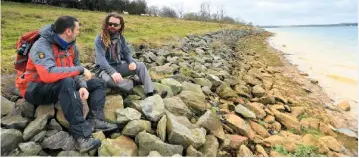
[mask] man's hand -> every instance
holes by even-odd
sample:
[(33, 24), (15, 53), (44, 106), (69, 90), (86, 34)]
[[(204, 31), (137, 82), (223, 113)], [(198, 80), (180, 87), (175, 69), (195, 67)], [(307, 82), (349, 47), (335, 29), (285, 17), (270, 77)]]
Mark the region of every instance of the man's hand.
[(80, 96), (81, 100), (87, 100), (88, 99), (89, 93), (86, 88), (80, 88), (79, 91)]
[(116, 72), (117, 73), (115, 73), (111, 75), (112, 79), (116, 82), (114, 83), (120, 83), (120, 82), (122, 79), (122, 75), (121, 74)]
[(88, 80), (92, 78), (92, 74), (91, 73), (88, 69), (84, 68), (84, 73), (83, 73), (85, 80)]
[(129, 64), (129, 70), (132, 71), (136, 69), (136, 63), (133, 62)]

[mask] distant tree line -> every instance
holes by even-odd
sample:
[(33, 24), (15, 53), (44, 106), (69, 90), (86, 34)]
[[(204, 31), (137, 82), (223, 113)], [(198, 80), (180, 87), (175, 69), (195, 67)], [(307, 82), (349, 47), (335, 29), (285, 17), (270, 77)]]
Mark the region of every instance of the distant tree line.
[(11, 1), (25, 3), (32, 3), (52, 5), (57, 6), (69, 8), (74, 8), (86, 10), (97, 11), (103, 11), (107, 12), (116, 11), (120, 13), (126, 12), (130, 14), (140, 15), (157, 16), (173, 18), (181, 18), (187, 20), (200, 21), (215, 22), (220, 23), (239, 24), (243, 24), (252, 25), (252, 23), (248, 23), (238, 18), (235, 19), (229, 16), (225, 15), (225, 11), (223, 6), (217, 6), (217, 10), (210, 10), (210, 2), (202, 2), (200, 5), (200, 12), (194, 12), (184, 13), (183, 3), (178, 4), (174, 7), (165, 6), (161, 8), (157, 6), (148, 6), (146, 0), (83, 0), (3, 0), (6, 1)]

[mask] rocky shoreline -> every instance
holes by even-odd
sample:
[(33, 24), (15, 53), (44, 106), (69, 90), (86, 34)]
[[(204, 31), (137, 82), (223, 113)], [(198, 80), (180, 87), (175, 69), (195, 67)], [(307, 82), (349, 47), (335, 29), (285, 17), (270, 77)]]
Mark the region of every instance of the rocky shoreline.
[[(165, 99), (157, 95), (145, 99), (142, 86), (135, 87), (131, 94), (119, 94), (114, 90), (109, 90), (105, 107), (105, 119), (110, 122), (117, 123), (120, 127), (117, 131), (105, 132), (97, 132), (92, 135), (102, 140), (102, 145), (98, 150), (83, 154), (74, 151), (74, 140), (67, 132), (68, 123), (64, 118), (60, 106), (42, 105), (36, 108), (22, 99), (13, 94), (13, 76), (2, 76), (1, 125), (1, 151), (4, 156), (146, 156), (304, 156), (357, 156), (357, 136), (351, 137), (345, 135), (335, 129), (341, 127), (349, 127), (351, 122), (340, 117), (340, 110), (331, 105), (330, 99), (323, 92), (317, 84), (301, 75), (295, 67), (286, 62), (282, 55), (268, 45), (265, 40), (271, 34), (259, 29), (250, 29), (246, 30), (227, 30), (201, 35), (190, 35), (176, 42), (159, 48), (150, 48), (143, 44), (134, 54), (134, 58), (145, 63), (148, 67), (155, 86), (160, 91), (167, 90), (168, 94)], [(84, 104), (84, 116), (88, 111), (86, 104)], [(94, 65), (89, 62), (86, 66), (91, 69)]]

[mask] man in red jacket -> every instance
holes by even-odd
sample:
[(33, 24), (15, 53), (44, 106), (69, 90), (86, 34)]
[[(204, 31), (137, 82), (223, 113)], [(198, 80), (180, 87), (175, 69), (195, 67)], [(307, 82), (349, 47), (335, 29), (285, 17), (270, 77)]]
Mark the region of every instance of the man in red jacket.
[[(91, 78), (91, 72), (82, 66), (79, 59), (79, 52), (76, 47), (75, 42), (80, 30), (79, 22), (76, 18), (69, 16), (62, 16), (57, 19), (55, 23), (51, 25), (47, 25), (40, 29), (40, 38), (35, 42), (30, 51), (28, 62), (26, 67), (26, 71), (21, 79), (23, 81), (21, 85), (17, 85), (22, 96), (30, 103), (37, 105), (50, 104), (59, 101), (65, 117), (69, 123), (69, 133), (75, 138), (77, 150), (83, 153), (98, 148), (102, 143), (97, 139), (92, 138), (92, 131), (95, 129), (106, 130), (118, 128), (116, 124), (110, 124), (104, 121), (103, 109), (105, 102), (105, 83), (100, 79), (94, 78), (87, 81), (83, 78)], [(82, 100), (87, 100), (90, 110), (88, 120), (84, 119), (82, 109)]]

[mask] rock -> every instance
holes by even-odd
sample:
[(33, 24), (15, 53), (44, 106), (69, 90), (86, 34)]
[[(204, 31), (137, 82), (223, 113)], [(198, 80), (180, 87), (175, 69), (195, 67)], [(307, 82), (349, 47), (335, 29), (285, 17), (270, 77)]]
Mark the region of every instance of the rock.
[(61, 125), (54, 119), (51, 119), (51, 120), (47, 126), (47, 129), (52, 130), (56, 130), (61, 131), (62, 129)]
[(336, 152), (343, 152), (345, 149), (334, 137), (330, 136), (325, 136), (321, 137), (318, 139), (325, 143), (328, 147), (330, 149)]
[(58, 149), (69, 150), (73, 150), (75, 147), (75, 142), (74, 138), (67, 133), (68, 132), (61, 131), (52, 136), (47, 138), (43, 141), (41, 145), (43, 148), (50, 149)]
[(49, 137), (53, 135), (54, 135), (60, 131), (56, 130), (48, 130), (47, 132), (46, 130), (46, 134), (45, 137)]
[(167, 93), (166, 97), (170, 97), (174, 96), (174, 95), (170, 86), (162, 84), (156, 82), (152, 82), (152, 83), (154, 87), (158, 92), (158, 94), (162, 94), (165, 90)]
[(260, 98), (259, 102), (265, 105), (270, 104), (275, 104), (276, 103), (275, 100), (274, 96), (266, 96), (261, 98)]
[(34, 120), (35, 121), (30, 122), (24, 130), (23, 135), (23, 139), (26, 140), (27, 140), (34, 136), (43, 130), (46, 125), (47, 121), (47, 117), (44, 115), (41, 117), (39, 117)]
[(223, 83), (223, 84), (220, 85), (216, 90), (216, 92), (221, 98), (226, 99), (233, 97), (235, 98), (238, 97), (237, 93), (234, 91), (227, 85)]
[(183, 150), (183, 147), (180, 145), (174, 145), (165, 143), (162, 141), (157, 137), (153, 135), (149, 134), (145, 132), (141, 132), (136, 136), (135, 140), (139, 147), (138, 156), (146, 156), (148, 155), (150, 151), (156, 151), (161, 154), (159, 155), (166, 156), (171, 156), (175, 154), (182, 154)]
[(59, 107), (55, 109), (57, 109), (56, 116), (57, 121), (58, 119), (59, 124), (66, 128), (70, 127), (69, 126), (69, 124), (65, 117), (61, 108)]
[(345, 111), (350, 111), (351, 107), (350, 109), (350, 103), (347, 101), (343, 101), (338, 104), (336, 106)]
[(116, 111), (117, 119), (117, 123), (124, 123), (134, 120), (139, 120), (141, 117), (141, 113), (136, 110), (132, 108), (126, 107), (128, 108), (122, 109), (117, 109)]
[(166, 85), (170, 87), (173, 93), (173, 95), (175, 95), (179, 94), (182, 90), (182, 84), (175, 80), (176, 79), (168, 78), (164, 78), (166, 79), (162, 79), (161, 82), (164, 85)]
[(41, 142), (46, 135), (47, 132), (46, 131), (42, 131), (30, 139), (30, 141), (39, 142)]
[(150, 121), (154, 121), (156, 122), (161, 118), (164, 113), (165, 110), (163, 101), (160, 95), (157, 94), (150, 97), (147, 97), (145, 100), (141, 101), (140, 102), (141, 107), (144, 114)]
[(9, 100), (2, 96), (1, 97), (1, 114), (2, 116), (10, 114), (11, 112), (15, 107), (15, 103), (10, 101)]
[(9, 154), (12, 151), (18, 147), (19, 146), (17, 145), (23, 141), (22, 134), (19, 130), (13, 129), (1, 129), (1, 156), (5, 156)]
[(203, 93), (200, 85), (195, 84), (187, 82), (183, 82), (182, 84), (183, 88), (183, 91), (190, 91), (195, 93), (203, 98), (205, 98), (205, 95)]
[(166, 58), (163, 56), (159, 56), (158, 58), (157, 56), (156, 63), (160, 66), (164, 65)]
[(106, 140), (106, 137), (103, 132), (104, 131), (97, 131), (99, 132), (92, 133), (92, 136), (97, 139), (98, 139), (102, 142), (105, 138)]
[(167, 65), (152, 67), (149, 71), (149, 72), (151, 79), (155, 80), (164, 79), (162, 78), (167, 78), (173, 74), (174, 70), (174, 69), (170, 67), (170, 66), (166, 64)]
[(248, 75), (244, 75), (243, 77), (243, 81), (250, 85), (250, 86), (261, 85), (261, 82), (257, 79), (252, 76)]
[(261, 86), (257, 85), (252, 88), (252, 92), (254, 96), (259, 98), (263, 96), (265, 93), (265, 91)]
[(249, 150), (251, 149), (248, 149), (248, 147), (244, 145), (241, 145), (237, 154), (237, 157), (254, 157), (253, 153)]
[(172, 144), (177, 144), (182, 145), (186, 149), (189, 145), (193, 145), (196, 149), (197, 148), (204, 144), (205, 140), (206, 130), (202, 128), (194, 128), (190, 129), (184, 125), (179, 122), (173, 114), (167, 113), (167, 126), (168, 142)]
[(157, 125), (157, 131), (156, 129), (157, 135), (164, 143), (166, 140), (166, 130), (167, 118), (164, 114), (160, 120)]
[(332, 128), (331, 128), (326, 124), (322, 122), (320, 122), (319, 125), (319, 129), (321, 132), (322, 133), (325, 135), (329, 135), (335, 137), (338, 135), (334, 132)]
[(263, 120), (265, 122), (270, 124), (275, 122), (275, 117), (271, 115), (267, 115)]
[(268, 147), (274, 147), (278, 145), (280, 145), (284, 147), (288, 152), (294, 152), (296, 148), (296, 143), (290, 139), (288, 139), (285, 137), (284, 137), (277, 135), (273, 135), (269, 137), (264, 139), (263, 141), (263, 145), (264, 145)]
[(300, 142), (301, 136), (299, 135), (297, 135), (287, 131), (281, 130), (279, 134), (283, 136), (292, 141), (296, 142)]
[(25, 143), (21, 143), (19, 144), (19, 148), (20, 148), (22, 152), (20, 156), (37, 156), (38, 154), (42, 149), (42, 147), (36, 143), (34, 142), (27, 142)]
[(123, 134), (119, 133), (115, 133), (111, 134), (110, 138), (113, 139), (115, 139), (121, 136)]
[(301, 115), (305, 112), (305, 107), (291, 107), (291, 115), (296, 118)]
[(294, 118), (291, 116), (287, 114), (279, 112), (280, 111), (276, 111), (274, 112), (275, 116), (276, 120), (277, 120), (282, 124), (289, 129), (293, 129), (299, 132), (300, 130), (301, 132), (300, 125), (300, 124), (296, 118)]
[(132, 90), (135, 94), (136, 95), (141, 97), (141, 99), (145, 99), (146, 97), (145, 92), (144, 94), (144, 89), (142, 85), (136, 85), (138, 86), (134, 86), (134, 88)]
[[(212, 134), (218, 138), (222, 140), (225, 139), (225, 135), (223, 130), (220, 118), (214, 113), (210, 110), (207, 110), (207, 112), (199, 118), (196, 124), (200, 126), (201, 127), (205, 128), (207, 131), (207, 133), (211, 133)], [(203, 153), (206, 155), (204, 152)]]
[(194, 81), (197, 85), (201, 85), (202, 87), (206, 86), (210, 88), (212, 87), (212, 82), (209, 80), (205, 78), (195, 78)]
[(223, 143), (221, 147), (222, 148), (225, 150), (235, 150), (240, 149), (238, 148), (242, 145), (247, 145), (248, 143), (248, 138), (243, 136), (238, 135), (226, 134), (227, 141), (228, 139), (229, 141), (228, 146)]
[(230, 127), (235, 130), (236, 133), (241, 134), (251, 139), (254, 137), (254, 132), (250, 126), (241, 118), (237, 116), (234, 114), (226, 114), (225, 116), (224, 114), (225, 121), (226, 119), (226, 124)]
[(207, 86), (201, 88), (204, 93), (204, 94), (209, 95), (213, 95), (213, 94), (209, 87)]
[(106, 96), (106, 102), (104, 106), (104, 115), (105, 121), (109, 122), (110, 123), (116, 123), (117, 121), (116, 110), (119, 109), (123, 109), (124, 107), (123, 103), (123, 99), (122, 99), (121, 95), (115, 95), (111, 96)]
[(137, 146), (133, 140), (128, 137), (124, 136), (121, 136), (115, 139), (104, 139), (101, 146), (98, 150), (99, 156), (104, 157), (102, 156), (107, 156), (126, 157), (137, 156), (138, 149)]
[(279, 91), (278, 89), (273, 89), (270, 93), (271, 96), (272, 94), (275, 98), (277, 100), (283, 103), (283, 104), (287, 104), (287, 101)]
[(31, 104), (26, 101), (24, 100), (26, 99), (20, 99), (15, 103), (15, 107), (19, 107), (19, 108), (21, 111), (22, 116), (26, 117), (27, 118), (34, 118), (35, 110), (35, 109), (34, 105)]
[(186, 152), (186, 156), (189, 157), (203, 157), (203, 154), (195, 149), (191, 144), (187, 149)]
[(187, 91), (183, 90), (178, 96), (187, 106), (188, 107), (196, 114), (201, 114), (206, 111), (207, 107), (207, 105), (205, 99), (205, 98), (198, 94), (190, 91)]
[(187, 118), (191, 118), (193, 114), (183, 101), (178, 97), (170, 97), (172, 98), (167, 98), (163, 99), (164, 105), (165, 105), (165, 109), (172, 113), (173, 114), (177, 116), (186, 116)]
[(248, 87), (247, 87), (244, 85), (236, 85), (234, 88), (235, 92), (240, 96), (248, 98), (251, 98), (251, 95), (249, 90)]
[(263, 119), (266, 115), (266, 113), (264, 109), (263, 110), (264, 105), (260, 103), (255, 102), (253, 103), (249, 103), (248, 102), (247, 107), (256, 114), (256, 118), (261, 119)]
[(222, 82), (216, 75), (208, 74), (206, 78), (213, 84), (211, 85), (215, 87), (215, 88), (219, 86)]
[(151, 123), (150, 121), (142, 120), (134, 120), (132, 121), (131, 121), (126, 125), (122, 131), (122, 134), (127, 136), (134, 137), (139, 133), (144, 130), (147, 130), (145, 131), (151, 132)]
[(161, 157), (160, 153), (159, 153), (156, 151), (151, 151), (147, 157)]
[(206, 141), (204, 145), (201, 147), (200, 152), (206, 157), (216, 157), (217, 155), (218, 150), (219, 146), (219, 143), (217, 139), (214, 135), (207, 135), (206, 137)]
[(307, 128), (311, 128), (318, 129), (319, 127), (319, 119), (313, 118), (303, 118), (300, 122), (301, 127)]
[(281, 125), (280, 123), (275, 121), (276, 122), (272, 123), (272, 129), (276, 131), (280, 131), (282, 126)]
[(257, 144), (255, 147), (256, 148), (256, 152), (262, 156), (263, 157), (268, 157), (268, 155), (264, 148), (260, 145)]
[(86, 153), (82, 154), (77, 151), (62, 151), (56, 156), (61, 157), (82, 157), (82, 156), (86, 157), (90, 156)]
[(267, 130), (266, 128), (265, 128), (261, 125), (253, 121), (250, 121), (249, 123), (252, 129), (258, 134), (264, 138), (266, 138), (270, 136), (270, 135)]
[(29, 121), (28, 119), (24, 118), (21, 116), (21, 112), (19, 108), (15, 108), (11, 113), (1, 119), (1, 125), (7, 128), (12, 128), (22, 130), (25, 128)]
[(242, 116), (246, 118), (252, 119), (256, 119), (256, 117), (255, 113), (250, 110), (249, 109), (245, 107), (240, 104), (238, 104), (237, 106), (236, 104), (235, 111), (236, 113), (241, 115)]
[(53, 118), (55, 114), (54, 106), (51, 104), (47, 105), (41, 105), (36, 108), (35, 116), (36, 118), (43, 117), (48, 118), (46, 119)]
[(287, 157), (287, 155), (281, 154), (273, 150), (271, 150), (270, 153), (270, 155), (268, 156), (273, 157)]
[(324, 142), (319, 139), (317, 139), (310, 134), (306, 134), (302, 139), (302, 144), (308, 146), (313, 146), (318, 147), (318, 153), (323, 154), (327, 153), (329, 152), (329, 148), (328, 147)]

